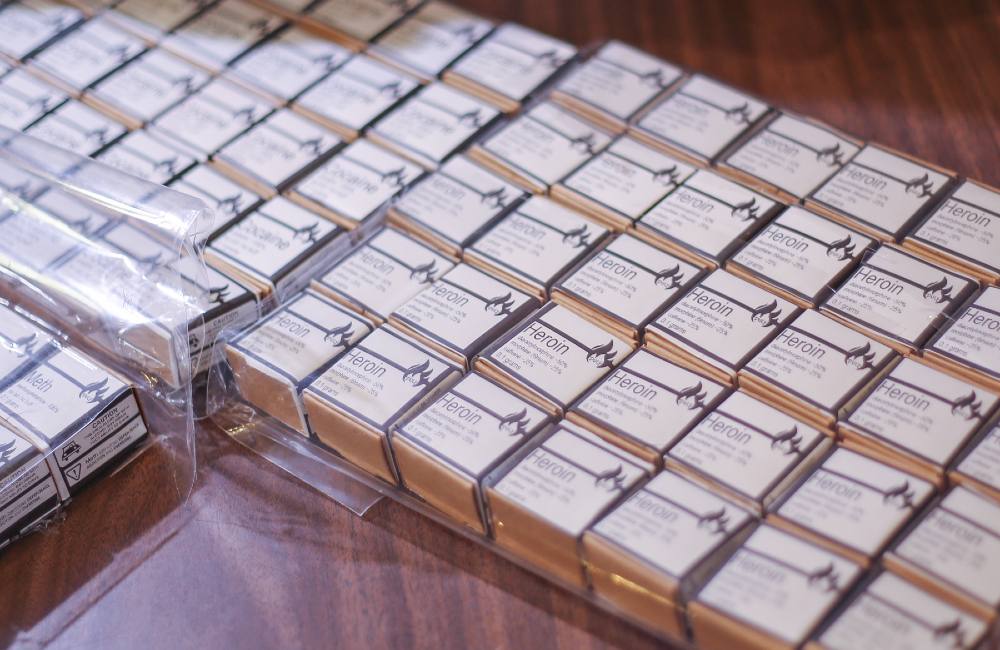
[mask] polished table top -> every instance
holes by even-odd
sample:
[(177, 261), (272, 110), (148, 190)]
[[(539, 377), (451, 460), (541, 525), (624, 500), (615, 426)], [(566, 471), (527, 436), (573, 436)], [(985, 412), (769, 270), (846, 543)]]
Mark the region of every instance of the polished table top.
[[(655, 647), (653, 639), (393, 502), (382, 501), (364, 521), (215, 431), (201, 433), (199, 481), (184, 506), (174, 489), (165, 453), (155, 448), (79, 497), (60, 526), (21, 541), (0, 556), (0, 642), (73, 648), (306, 647), (436, 648)], [(780, 105), (997, 186), (1000, 178), (1000, 4), (984, 2), (838, 2), (602, 0), (511, 2), (463, 0), (459, 3), (497, 18), (514, 20), (581, 45), (605, 38), (621, 38), (676, 63), (714, 75)]]

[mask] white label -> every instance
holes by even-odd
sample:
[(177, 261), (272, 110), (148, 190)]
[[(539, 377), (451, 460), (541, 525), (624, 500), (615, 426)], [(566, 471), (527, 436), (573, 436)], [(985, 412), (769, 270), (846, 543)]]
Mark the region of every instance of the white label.
[(969, 280), (892, 248), (883, 245), (855, 271), (851, 277), (826, 301), (823, 308), (911, 346), (920, 346), (936, 326), (942, 315), (949, 314), (957, 303), (961, 302), (971, 284)]
[[(170, 140), (169, 136), (156, 134), (147, 130), (140, 130), (129, 133), (96, 156), (97, 160), (127, 174), (158, 184), (163, 184), (195, 164), (196, 160), (192, 155)], [(142, 184), (143, 194), (147, 195), (149, 191), (148, 185)], [(89, 179), (81, 179), (82, 182), (90, 182)], [(101, 180), (108, 182), (106, 175)]]
[(205, 11), (163, 40), (162, 45), (209, 69), (219, 70), (282, 25), (284, 21), (273, 14), (240, 0), (224, 0)]
[(170, 184), (170, 188), (203, 200), (213, 211), (213, 222), (200, 236), (204, 239), (216, 234), (261, 201), (261, 197), (235, 183), (206, 164), (199, 164)]
[(107, 465), (115, 461), (135, 442), (147, 435), (147, 430), (134, 395), (130, 394), (126, 399), (101, 412), (99, 416), (78, 433), (59, 445), (54, 452), (66, 483), (70, 489)]
[(645, 485), (595, 525), (592, 529), (603, 537), (614, 542), (647, 563), (678, 579), (682, 578), (728, 539), (750, 521), (751, 516), (748, 512), (721, 498), (670, 472), (662, 472)]
[(761, 526), (745, 543), (699, 594), (698, 599), (734, 618), (764, 630), (793, 645), (798, 645), (834, 606), (860, 573), (858, 566), (836, 555), (769, 526)]
[(819, 639), (823, 647), (832, 650), (904, 650), (946, 648), (957, 650), (972, 649), (987, 628), (984, 622), (910, 584), (905, 580), (891, 573), (886, 572), (879, 575), (826, 630)]
[(522, 101), (554, 74), (576, 54), (576, 49), (567, 43), (513, 23), (508, 23), (499, 27), (467, 55), (462, 58), (451, 68), (451, 72), (466, 78), (515, 101)]
[(308, 386), (308, 391), (331, 405), (334, 409), (343, 411), (356, 419), (384, 432), (400, 414), (430, 392), (444, 378), (454, 371), (452, 367), (385, 328), (379, 328), (346, 352), (327, 370)]
[(467, 245), (510, 206), (527, 195), (523, 191), (472, 162), (464, 156), (459, 155), (448, 160), (435, 172), (427, 177), (402, 196), (393, 209), (438, 236), (460, 247)]
[(419, 4), (421, 0), (404, 0), (388, 2), (384, 0), (326, 0), (307, 15), (348, 35), (363, 41), (371, 40)]
[(630, 356), (584, 396), (572, 409), (618, 435), (662, 452), (668, 448), (696, 422), (715, 406), (726, 391), (721, 385), (640, 349)]
[[(43, 116), (67, 98), (65, 94), (48, 85), (22, 69), (16, 69), (3, 75), (0, 85), (0, 124), (12, 130), (20, 131)], [(0, 20), (4, 14), (0, 11)]]
[(8, 4), (0, 12), (0, 51), (16, 59), (23, 59), (55, 37), (84, 18), (82, 12), (76, 8), (51, 0), (24, 0)]
[(880, 370), (893, 354), (891, 349), (813, 310), (805, 310), (744, 367), (746, 371), (835, 416), (843, 405)]
[(766, 500), (771, 490), (798, 466), (801, 462), (824, 437), (819, 431), (741, 392), (733, 394), (698, 424), (668, 452), (668, 458), (674, 459), (717, 482), (757, 502)]
[(296, 192), (322, 205), (329, 206), (340, 216), (360, 223), (374, 214), (377, 209), (421, 175), (422, 171), (419, 167), (364, 139), (356, 140), (296, 185)]
[(356, 55), (337, 70), (301, 95), (297, 104), (322, 117), (342, 125), (354, 131), (360, 131), (404, 98), (419, 85), (415, 79), (362, 55)]
[(868, 145), (813, 195), (814, 199), (896, 238), (903, 234), (915, 216), (948, 181), (947, 176), (873, 146)]
[(775, 220), (769, 224), (733, 257), (733, 261), (745, 267), (767, 281), (785, 289), (812, 303), (828, 291), (842, 273), (855, 264), (874, 242), (869, 238), (801, 208), (793, 206), (788, 208)]
[(632, 349), (630, 344), (610, 335), (562, 306), (552, 304), (537, 314), (529, 323), (487, 354), (488, 358), (505, 372), (536, 390), (563, 409), (584, 391), (611, 371)]
[(4, 235), (0, 239), (0, 262), (5, 266), (18, 267), (12, 260), (38, 272), (45, 271), (82, 245), (78, 234), (69, 232), (63, 224), (55, 222), (31, 209), (10, 212), (0, 217), (0, 229)]
[(610, 141), (610, 137), (602, 131), (552, 103), (543, 103), (535, 106), (486, 140), (481, 146), (506, 165), (546, 186), (552, 185), (604, 148)]
[(453, 267), (453, 263), (425, 246), (392, 229), (381, 231), (340, 262), (317, 282), (334, 291), (358, 306), (382, 319), (386, 319), (392, 311), (431, 284), (444, 273)]
[(49, 334), (9, 308), (0, 308), (0, 380), (12, 376), (14, 372), (22, 368), (51, 344), (52, 338)]
[(694, 172), (693, 167), (648, 147), (628, 137), (621, 137), (589, 161), (585, 163), (564, 180), (563, 184), (618, 215), (635, 221)]
[(534, 449), (494, 486), (497, 492), (570, 535), (579, 536), (596, 516), (607, 506), (621, 498), (636, 482), (652, 471), (652, 467), (626, 452), (614, 449), (590, 434), (563, 423), (539, 446)]
[(272, 188), (279, 188), (317, 159), (323, 157), (342, 142), (339, 137), (288, 109), (280, 109), (221, 149), (215, 158), (233, 165)]
[(145, 49), (143, 43), (137, 38), (115, 27), (105, 18), (97, 17), (87, 22), (42, 52), (32, 60), (32, 64), (55, 76), (77, 91), (82, 90), (139, 54)]
[(997, 402), (997, 396), (911, 359), (904, 359), (875, 388), (847, 419), (851, 426), (890, 445), (901, 448), (939, 466), (947, 464), (982, 423), (983, 415), (989, 413)]
[(499, 113), (496, 109), (442, 83), (438, 82), (423, 88), (375, 125), (372, 131), (396, 144), (426, 167), (435, 167), (492, 122)]
[(727, 164), (762, 180), (796, 197), (804, 197), (842, 167), (859, 150), (856, 145), (827, 128), (783, 113), (727, 158)]
[(912, 236), (916, 240), (932, 245), (962, 259), (984, 266), (996, 272), (1000, 272), (1000, 261), (996, 254), (997, 246), (1000, 241), (1000, 193), (993, 191), (969, 181), (964, 181), (922, 224)]
[(121, 111), (144, 122), (154, 119), (170, 107), (184, 98), (209, 79), (206, 73), (163, 50), (153, 49), (97, 84), (91, 95)]
[(271, 314), (252, 329), (234, 341), (233, 346), (291, 381), (296, 386), (343, 351), (371, 332), (370, 323), (355, 316), (316, 294), (306, 292)]
[(398, 429), (398, 434), (414, 442), (421, 448), (471, 477), (478, 479), (514, 449), (532, 437), (548, 420), (548, 416), (538, 408), (494, 383), (476, 374), (470, 374)]
[(384, 56), (428, 77), (436, 77), (449, 65), (486, 35), (492, 27), (490, 22), (464, 10), (442, 2), (427, 2), (371, 47)]
[(701, 75), (694, 75), (639, 120), (637, 127), (668, 143), (706, 159), (711, 159), (719, 155), (726, 146), (744, 132), (768, 110), (767, 105), (735, 90)]
[[(22, 527), (36, 522), (29, 520), (21, 522), (40, 507), (47, 504), (50, 508), (56, 504), (51, 502), (57, 498), (57, 490), (49, 466), (32, 444), (15, 435), (0, 424), (0, 543), (6, 542), (8, 537), (17, 534)], [(16, 470), (9, 470), (8, 465), (21, 464)], [(20, 522), (19, 529), (9, 529)], [(30, 455), (35, 455), (34, 459), (26, 459)], [(35, 516), (47, 514), (39, 511)]]
[(986, 435), (970, 452), (960, 463), (957, 468), (958, 473), (968, 476), (1000, 491), (1000, 426), (993, 426)]
[(126, 132), (126, 128), (95, 110), (77, 100), (70, 100), (24, 131), (26, 134), (82, 156), (90, 156)]
[(895, 549), (897, 555), (925, 570), (935, 577), (982, 601), (993, 609), (1000, 603), (1000, 530), (996, 527), (1000, 519), (1000, 507), (988, 499), (966, 489), (958, 487), (953, 489)]
[(109, 17), (125, 26), (130, 30), (151, 40), (159, 40), (168, 32), (172, 31), (210, 4), (210, 0), (162, 0), (152, 3), (147, 0), (123, 0), (107, 11)]
[(733, 371), (737, 370), (778, 332), (798, 311), (794, 305), (722, 270), (716, 270), (648, 326), (672, 343), (713, 364)]
[(632, 236), (622, 235), (598, 252), (587, 262), (559, 283), (558, 288), (576, 298), (634, 327), (639, 328), (668, 303), (687, 289), (701, 273), (699, 269)]
[(1000, 377), (1000, 288), (988, 287), (956, 317), (947, 323), (942, 334), (933, 341), (929, 348), (958, 362), (993, 377)]
[(343, 64), (350, 56), (350, 52), (339, 45), (298, 28), (293, 27), (259, 45), (235, 62), (231, 67), (236, 74), (262, 89), (284, 100), (291, 100), (317, 81)]
[(707, 170), (698, 170), (684, 183), (655, 206), (638, 221), (637, 227), (648, 231), (721, 264), (748, 233), (756, 229), (761, 219), (769, 215), (777, 204), (772, 200)]
[(658, 94), (667, 88), (681, 76), (681, 69), (618, 41), (611, 41), (605, 45), (590, 59), (570, 73), (558, 86), (557, 90), (626, 122)]
[(262, 99), (221, 78), (217, 78), (156, 119), (155, 124), (197, 151), (210, 155), (271, 112), (272, 108)]
[(927, 482), (841, 447), (823, 462), (808, 478), (777, 510), (778, 515), (820, 535), (844, 544), (871, 557), (878, 553), (895, 533), (918, 511), (933, 492), (933, 487)]
[(546, 288), (564, 271), (587, 254), (606, 234), (607, 230), (547, 198), (534, 196), (504, 218), (474, 243), (469, 250), (516, 276)]
[(98, 203), (85, 201), (75, 195), (52, 187), (33, 201), (34, 206), (44, 212), (49, 217), (53, 217), (77, 232), (89, 238), (94, 236), (112, 223), (120, 220), (122, 214), (102, 208)]
[(396, 309), (391, 317), (443, 345), (469, 358), (497, 336), (526, 315), (526, 311), (537, 306), (537, 301), (523, 293), (466, 264), (458, 264), (433, 284)]

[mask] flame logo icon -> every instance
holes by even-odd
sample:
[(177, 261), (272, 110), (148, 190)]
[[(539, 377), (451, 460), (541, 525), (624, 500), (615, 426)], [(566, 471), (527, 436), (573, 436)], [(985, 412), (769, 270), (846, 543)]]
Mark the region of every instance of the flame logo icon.
[(588, 228), (585, 224), (578, 228), (568, 231), (563, 234), (562, 241), (563, 244), (567, 244), (575, 248), (583, 247), (589, 243), (589, 237)]
[(682, 284), (684, 276), (680, 269), (679, 265), (674, 265), (673, 267), (662, 270), (654, 276), (654, 284), (658, 287), (669, 290), (676, 288)]
[(106, 376), (104, 379), (85, 386), (79, 391), (78, 397), (88, 403), (97, 403), (105, 398), (108, 387), (108, 379)]
[(727, 530), (727, 526), (730, 520), (726, 512), (726, 508), (724, 507), (719, 510), (714, 512), (708, 513), (700, 517), (697, 524), (698, 528), (709, 528), (712, 534), (724, 534)]
[(770, 303), (758, 306), (751, 311), (751, 321), (756, 324), (762, 327), (767, 327), (774, 326), (777, 322), (781, 314), (781, 310), (778, 307), (776, 300), (772, 300)]
[(575, 137), (570, 140), (570, 144), (571, 148), (580, 153), (589, 155), (593, 155), (596, 153), (594, 149), (595, 143), (595, 136), (592, 132), (586, 135)]
[(384, 84), (378, 88), (378, 93), (390, 99), (398, 99), (402, 96), (402, 92), (399, 80)]
[(436, 260), (431, 260), (430, 262), (412, 268), (409, 275), (410, 279), (415, 281), (419, 284), (428, 284), (432, 282), (434, 274), (436, 271)]
[(759, 210), (755, 197), (750, 199), (751, 200), (734, 205), (731, 210), (731, 214), (733, 217), (742, 221), (749, 221), (757, 218)]
[(11, 440), (10, 442), (0, 445), (0, 468), (4, 467), (5, 465), (9, 463), (16, 446), (16, 440)]
[(725, 113), (725, 118), (729, 121), (739, 124), (749, 124), (750, 110), (748, 103), (744, 102), (743, 104), (726, 110)]
[(298, 147), (299, 151), (305, 151), (315, 156), (318, 156), (322, 154), (322, 137), (318, 137), (300, 142)]
[(324, 336), (323, 341), (334, 347), (340, 347), (345, 346), (349, 343), (350, 337), (354, 334), (351, 322), (342, 326), (333, 328)]
[(321, 66), (328, 72), (333, 70), (336, 66), (335, 56), (332, 54), (323, 54), (312, 58), (311, 62), (317, 66)]
[(915, 497), (915, 492), (910, 489), (909, 482), (905, 480), (900, 486), (887, 490), (883, 496), (883, 503), (889, 504), (892, 503), (897, 503), (900, 509), (914, 508), (913, 498)]
[(960, 416), (967, 420), (981, 417), (980, 408), (982, 405), (982, 401), (976, 401), (977, 395), (974, 390), (967, 395), (954, 401), (951, 407), (951, 414)]
[(313, 244), (317, 242), (319, 226), (318, 222), (317, 222), (307, 226), (293, 230), (293, 238), (298, 241), (309, 244)]
[(703, 401), (708, 392), (702, 390), (703, 386), (702, 382), (698, 381), (695, 385), (683, 389), (678, 392), (675, 399), (676, 404), (683, 406), (690, 410), (704, 407)]
[(622, 465), (619, 465), (615, 468), (598, 474), (595, 478), (595, 486), (602, 487), (603, 485), (608, 492), (617, 490), (623, 490), (625, 478)]
[(143, 258), (137, 258), (136, 261), (140, 266), (149, 270), (155, 270), (161, 263), (162, 252), (158, 252)]
[(484, 304), (484, 310), (489, 313), (496, 316), (502, 316), (509, 315), (515, 302), (512, 298), (512, 294), (509, 292), (505, 294), (491, 299)]
[(161, 171), (167, 174), (173, 175), (177, 173), (176, 166), (177, 162), (177, 158), (173, 157), (156, 162), (153, 166), (153, 171)]
[(835, 241), (828, 244), (826, 252), (827, 256), (838, 260), (843, 261), (851, 258), (856, 247), (852, 240), (851, 236), (848, 235), (843, 238)]
[(475, 29), (474, 25), (469, 24), (462, 27), (451, 32), (453, 36), (463, 39), (470, 45), (474, 43), (476, 39)]
[(229, 284), (216, 287), (211, 287), (203, 292), (203, 300), (209, 304), (222, 305), (228, 297), (229, 291)]
[(844, 364), (859, 370), (868, 369), (873, 368), (872, 362), (875, 357), (875, 353), (871, 351), (871, 346), (869, 342), (865, 342), (863, 345), (854, 347), (846, 352), (844, 358)]
[(511, 436), (522, 436), (526, 433), (526, 429), (529, 422), (526, 408), (520, 411), (509, 414), (500, 419), (498, 426), (498, 430)]
[(266, 16), (253, 22), (248, 25), (249, 28), (257, 32), (259, 36), (265, 36), (270, 30), (269, 20)]
[(661, 185), (667, 187), (677, 185), (679, 176), (677, 166), (673, 165), (671, 167), (659, 170), (653, 173), (652, 180)]
[(922, 296), (925, 299), (931, 300), (939, 304), (945, 302), (951, 298), (952, 287), (947, 282), (947, 278), (943, 277), (938, 281), (930, 283), (923, 288)]
[(254, 111), (252, 106), (248, 106), (234, 111), (230, 114), (234, 120), (242, 120), (247, 125), (253, 124), (254, 119)]
[(837, 592), (839, 577), (832, 562), (825, 567), (814, 572), (808, 575), (807, 582), (810, 587), (816, 586), (825, 592)]
[(506, 205), (507, 196), (506, 189), (501, 187), (495, 190), (482, 194), (480, 202), (494, 209), (505, 207)]
[(467, 127), (477, 129), (483, 126), (480, 113), (481, 113), (480, 109), (475, 109), (457, 116), (457, 119), (460, 124)]
[(66, 224), (71, 228), (81, 234), (89, 236), (93, 234), (90, 230), (91, 219), (89, 216), (85, 216), (75, 221), (67, 221)]
[(382, 183), (396, 187), (403, 187), (405, 184), (405, 170), (404, 166), (399, 168), (380, 174), (380, 179)]
[(231, 214), (236, 214), (239, 210), (239, 205), (240, 197), (238, 193), (237, 194), (217, 200), (217, 207)]
[(192, 93), (194, 86), (194, 78), (190, 75), (185, 75), (172, 80), (171, 85), (176, 87), (179, 86), (186, 93)]
[(951, 648), (958, 650), (966, 647), (965, 634), (962, 628), (960, 619), (957, 618), (953, 621), (936, 627), (933, 631), (933, 636), (935, 640), (942, 640), (951, 637)]
[(657, 69), (639, 75), (638, 78), (640, 83), (654, 88), (663, 89), (667, 87), (662, 70)]
[(801, 451), (799, 446), (802, 441), (802, 436), (798, 435), (797, 425), (793, 425), (789, 430), (779, 433), (772, 439), (771, 448), (780, 450), (786, 455), (790, 455), (798, 453)]
[(85, 133), (85, 138), (89, 140), (93, 140), (100, 144), (107, 144), (108, 127), (101, 127), (90, 130)]
[(834, 145), (817, 151), (816, 154), (816, 159), (820, 162), (832, 167), (843, 165), (843, 154), (839, 142)]
[(587, 362), (598, 368), (611, 368), (615, 354), (613, 347), (613, 341), (609, 340), (607, 343), (590, 348), (587, 355)]
[(404, 383), (410, 384), (416, 387), (427, 386), (432, 373), (430, 366), (429, 360), (426, 360), (422, 363), (413, 365), (405, 370), (402, 379)]
[(549, 50), (536, 55), (534, 57), (536, 61), (552, 68), (557, 68), (562, 65), (563, 59), (560, 58), (555, 50)]
[(6, 346), (17, 358), (22, 358), (34, 353), (37, 340), (37, 333), (32, 333), (18, 339), (14, 339), (7, 342)]
[(933, 192), (933, 182), (929, 180), (929, 176), (926, 172), (923, 176), (912, 179), (906, 183), (905, 192), (908, 194), (914, 195), (920, 198), (924, 198), (930, 196)]

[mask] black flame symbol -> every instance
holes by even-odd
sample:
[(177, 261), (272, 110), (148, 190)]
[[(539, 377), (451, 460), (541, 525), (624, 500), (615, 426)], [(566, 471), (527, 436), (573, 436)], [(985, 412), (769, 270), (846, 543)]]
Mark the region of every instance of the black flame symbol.
[(16, 356), (20, 358), (34, 353), (34, 348), (37, 341), (37, 333), (32, 333), (18, 339), (11, 340), (6, 346)]
[(414, 386), (419, 387), (428, 385), (429, 379), (432, 375), (429, 360), (426, 360), (422, 363), (413, 365), (405, 370), (402, 379), (405, 383), (411, 384)]
[(510, 292), (505, 294), (491, 299), (484, 304), (484, 310), (496, 316), (504, 316), (511, 313), (511, 308), (515, 303)]
[(854, 347), (845, 353), (844, 361), (845, 365), (853, 367), (859, 370), (868, 369), (872, 368), (872, 362), (876, 356), (874, 352), (871, 352), (871, 346), (869, 342), (865, 342), (863, 345)]
[(558, 55), (557, 51), (553, 49), (538, 54), (534, 57), (537, 62), (545, 64), (552, 68), (557, 68), (564, 62)]
[(162, 252), (157, 252), (142, 258), (136, 258), (136, 261), (140, 266), (150, 270), (157, 268), (161, 263)]
[(951, 296), (952, 288), (947, 282), (947, 278), (943, 277), (938, 281), (930, 283), (923, 288), (923, 298), (930, 299), (939, 304), (949, 300)]
[(396, 80), (382, 85), (378, 90), (380, 94), (391, 99), (399, 99), (402, 95), (402, 91), (400, 81)]
[(832, 146), (816, 151), (816, 159), (820, 162), (832, 167), (843, 165), (843, 154), (839, 143), (837, 143)]
[(591, 155), (595, 155), (595, 136), (592, 132), (586, 135), (575, 137), (570, 140), (570, 144), (571, 148), (581, 153)]
[(755, 198), (752, 198), (745, 202), (734, 205), (731, 210), (731, 215), (736, 218), (742, 221), (748, 221), (757, 218), (759, 209)]
[(322, 136), (299, 142), (299, 151), (306, 151), (317, 157), (322, 154)]
[(668, 290), (676, 288), (682, 284), (684, 277), (679, 265), (673, 265), (675, 266), (659, 271), (654, 278), (654, 285)]
[(511, 436), (520, 435), (524, 435), (529, 421), (527, 417), (527, 410), (523, 408), (522, 410), (507, 415), (500, 419), (498, 424), (498, 428), (501, 432), (506, 433)]
[(849, 259), (853, 254), (856, 247), (852, 240), (851, 236), (848, 235), (843, 238), (835, 241), (828, 244), (826, 254), (830, 257), (843, 261)]
[(965, 638), (965, 633), (961, 626), (961, 620), (957, 618), (949, 623), (943, 624), (937, 627), (933, 631), (933, 635), (935, 640), (943, 639), (947, 637), (951, 637), (951, 647), (956, 650), (966, 647)]
[(192, 93), (194, 86), (194, 78), (190, 75), (186, 75), (177, 78), (171, 81), (171, 86), (180, 86), (185, 93)]
[(268, 17), (263, 17), (247, 25), (249, 28), (256, 31), (259, 36), (265, 36), (270, 30), (270, 22)]
[(108, 379), (106, 376), (104, 379), (85, 386), (79, 391), (78, 397), (83, 400), (89, 403), (96, 403), (104, 399), (108, 388)]
[(236, 214), (239, 210), (240, 195), (238, 193), (229, 197), (221, 198), (216, 201), (217, 207), (231, 214)]
[(310, 244), (316, 243), (318, 240), (319, 222), (312, 223), (313, 224), (296, 229), (293, 232), (293, 238), (299, 241)]
[(481, 112), (478, 108), (457, 116), (458, 121), (461, 125), (472, 128), (481, 128), (483, 125), (481, 119)]
[(234, 120), (242, 120), (245, 124), (250, 125), (254, 120), (254, 109), (251, 105), (244, 108), (233, 111), (231, 115)]
[(798, 434), (797, 425), (793, 425), (789, 430), (779, 433), (772, 439), (771, 446), (772, 449), (779, 449), (783, 451), (785, 455), (791, 455), (800, 452), (800, 444), (803, 438)]
[(570, 230), (563, 234), (562, 241), (564, 244), (568, 244), (575, 248), (586, 246), (589, 241), (588, 227), (583, 225), (578, 228)]
[(730, 520), (726, 512), (726, 508), (722, 507), (720, 510), (703, 515), (699, 517), (697, 526), (700, 528), (709, 528), (712, 534), (724, 534), (727, 530), (727, 526)]
[(329, 53), (316, 56), (310, 61), (315, 65), (322, 65), (326, 72), (332, 71), (335, 67), (336, 60), (335, 55)]
[(825, 592), (833, 592), (837, 590), (839, 577), (835, 570), (834, 564), (830, 563), (829, 565), (810, 574), (809, 575), (807, 581), (810, 586), (819, 586)]
[(605, 485), (608, 492), (624, 489), (624, 485), (625, 477), (623, 473), (623, 468), (620, 464), (615, 468), (598, 474), (595, 478), (595, 486), (599, 486)]
[(750, 110), (748, 103), (746, 101), (741, 105), (725, 110), (725, 118), (728, 120), (737, 124), (749, 124)]
[(653, 181), (664, 186), (672, 186), (677, 184), (679, 176), (679, 173), (675, 164), (673, 166), (656, 171), (652, 177)]
[(350, 338), (353, 334), (352, 324), (350, 322), (342, 326), (331, 329), (324, 337), (324, 342), (328, 343), (335, 347), (346, 346)]
[(776, 324), (781, 314), (781, 310), (778, 307), (776, 300), (772, 300), (771, 302), (754, 308), (751, 312), (751, 321), (756, 324), (762, 327), (769, 327)]
[(410, 279), (415, 281), (419, 284), (428, 284), (433, 281), (433, 276), (436, 271), (436, 260), (432, 260), (425, 264), (416, 266), (411, 269), (409, 276)]
[(708, 392), (702, 390), (703, 386), (702, 382), (699, 381), (692, 386), (681, 389), (676, 396), (676, 404), (683, 406), (690, 410), (703, 407), (704, 403), (703, 401)]
[(84, 216), (75, 221), (67, 221), (66, 223), (69, 227), (83, 235), (91, 235), (90, 228), (91, 220), (90, 216)]
[(153, 166), (154, 171), (161, 170), (168, 174), (173, 175), (177, 173), (176, 167), (177, 163), (177, 157), (173, 157), (156, 162)]
[(9, 462), (17, 443), (16, 439), (12, 439), (10, 442), (0, 445), (0, 469)]
[(952, 414), (961, 416), (968, 420), (981, 417), (981, 414), (979, 410), (982, 405), (982, 401), (976, 401), (977, 397), (976, 391), (972, 390), (969, 394), (952, 402), (951, 411)]
[(657, 70), (649, 71), (638, 76), (640, 83), (656, 88), (662, 89), (668, 87), (662, 71), (658, 69)]
[(124, 63), (128, 59), (129, 55), (129, 49), (127, 45), (120, 45), (107, 50), (107, 53), (115, 58), (120, 63)]
[(904, 509), (913, 508), (915, 504), (913, 500), (915, 496), (915, 492), (911, 490), (908, 481), (904, 480), (902, 484), (885, 492), (883, 496), (883, 503), (891, 503), (898, 502), (900, 509)]
[(476, 39), (475, 26), (471, 24), (469, 24), (451, 32), (453, 36), (464, 39), (469, 44), (474, 43)]
[(587, 357), (587, 362), (599, 368), (611, 367), (615, 354), (613, 347), (613, 341), (609, 340), (607, 343), (590, 348)]
[(405, 184), (405, 170), (404, 166), (399, 168), (380, 174), (380, 179), (382, 183), (398, 187), (403, 187)]
[(482, 193), (480, 202), (494, 209), (505, 207), (507, 198), (506, 189), (502, 187), (483, 194)]
[(905, 189), (906, 193), (915, 195), (921, 198), (927, 197), (931, 195), (933, 190), (933, 182), (929, 180), (929, 176), (926, 172), (923, 176), (912, 179), (906, 183)]
[(89, 140), (94, 140), (100, 144), (106, 144), (108, 140), (108, 127), (104, 126), (93, 129), (84, 133), (84, 137)]
[(211, 287), (204, 291), (204, 300), (209, 304), (222, 305), (228, 297), (229, 289), (230, 289), (229, 285), (221, 285), (223, 286)]

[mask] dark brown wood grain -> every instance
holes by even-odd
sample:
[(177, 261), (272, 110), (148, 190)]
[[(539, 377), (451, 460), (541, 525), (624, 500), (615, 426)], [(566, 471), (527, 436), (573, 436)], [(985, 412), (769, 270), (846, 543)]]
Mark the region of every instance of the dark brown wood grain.
[[(392, 502), (382, 502), (367, 520), (360, 519), (213, 431), (204, 431), (201, 440), (201, 477), (187, 502), (174, 491), (168, 455), (154, 447), (118, 474), (79, 496), (61, 525), (22, 541), (0, 555), (0, 642), (75, 648), (540, 648), (656, 647), (651, 638)], [(462, 0), (461, 4), (497, 18), (515, 20), (582, 45), (612, 36), (749, 90), (770, 101), (995, 185), (1000, 185), (1000, 6), (984, 2), (783, 2), (624, 0)]]

